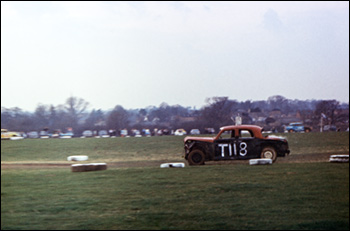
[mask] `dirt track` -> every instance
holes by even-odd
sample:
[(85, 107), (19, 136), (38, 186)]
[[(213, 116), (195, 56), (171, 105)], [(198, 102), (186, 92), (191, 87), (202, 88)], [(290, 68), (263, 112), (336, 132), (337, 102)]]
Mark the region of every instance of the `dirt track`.
[[(329, 162), (329, 158), (331, 154), (300, 154), (296, 155), (292, 155), (278, 158), (275, 164), (286, 163), (301, 163), (324, 162)], [(53, 163), (44, 164), (40, 163), (40, 164), (35, 163), (17, 164), (7, 163), (5, 164), (1, 164), (1, 169), (34, 169), (57, 168), (70, 168), (72, 163), (57, 163), (51, 164)], [(107, 163), (108, 168), (119, 168), (140, 167), (159, 167), (161, 163), (170, 162), (176, 162), (174, 161), (160, 160), (158, 161), (138, 161), (128, 162), (113, 162)], [(216, 161), (206, 162), (206, 165), (222, 165), (245, 164), (249, 164), (248, 160), (235, 160), (231, 161)], [(185, 160), (180, 162), (186, 162)]]

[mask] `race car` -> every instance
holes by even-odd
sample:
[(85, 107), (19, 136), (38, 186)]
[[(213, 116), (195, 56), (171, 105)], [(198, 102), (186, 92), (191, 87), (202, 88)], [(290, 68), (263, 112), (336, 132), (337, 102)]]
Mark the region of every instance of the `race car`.
[(9, 139), (18, 137), (18, 138), (22, 136), (19, 133), (11, 131), (9, 131), (6, 129), (1, 129), (1, 140), (5, 139), (7, 140)]
[(291, 123), (287, 126), (285, 127), (285, 131), (290, 133), (295, 132), (311, 132), (312, 130), (312, 128), (307, 126), (304, 126), (303, 123), (299, 122), (294, 122), (296, 123)]
[(188, 161), (189, 165), (203, 165), (207, 161), (236, 160), (259, 158), (265, 158), (272, 159), (273, 163), (279, 157), (283, 157), (286, 155), (290, 154), (289, 146), (286, 138), (274, 136), (263, 136), (261, 127), (253, 125), (233, 125), (231, 126), (226, 126), (221, 128), (219, 133), (214, 137), (191, 137), (189, 136), (184, 138), (185, 159)]

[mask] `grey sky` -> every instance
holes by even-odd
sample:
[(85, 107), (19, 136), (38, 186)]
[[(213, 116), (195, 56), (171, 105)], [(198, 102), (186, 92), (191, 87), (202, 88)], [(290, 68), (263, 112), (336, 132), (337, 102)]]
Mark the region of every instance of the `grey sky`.
[(349, 2), (177, 2), (23, 2), (1, 1), (1, 107), (19, 107), (25, 110), (33, 111), (39, 103), (56, 105), (63, 104), (68, 97), (75, 96), (84, 99), (90, 103), (92, 108), (110, 109), (118, 104), (128, 109), (146, 107), (150, 105), (158, 106), (163, 102), (173, 105), (192, 106), (199, 108), (204, 105), (207, 97), (224, 96), (241, 101), (250, 100), (264, 100), (273, 95), (282, 95), (291, 99), (334, 99), (344, 102), (349, 102)]

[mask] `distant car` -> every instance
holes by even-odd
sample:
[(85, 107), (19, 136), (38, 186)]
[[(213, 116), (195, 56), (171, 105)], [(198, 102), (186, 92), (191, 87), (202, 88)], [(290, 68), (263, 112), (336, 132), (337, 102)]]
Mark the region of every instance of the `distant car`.
[(296, 123), (291, 123), (285, 127), (285, 131), (290, 133), (297, 132), (311, 132), (312, 130), (312, 128), (310, 127), (304, 126), (303, 123), (299, 122), (294, 122)]
[(137, 129), (132, 129), (131, 131), (131, 135), (135, 137), (142, 137), (141, 132)]
[(7, 129), (1, 129), (1, 137), (2, 141), (4, 139), (10, 139), (16, 137), (21, 137), (20, 133), (12, 131), (8, 131)]
[(39, 138), (39, 133), (36, 131), (32, 131), (27, 133), (27, 138), (31, 138), (36, 139), (34, 138)]
[(110, 137), (110, 136), (106, 130), (101, 130), (98, 132), (98, 136), (105, 138)]
[(51, 134), (51, 138), (59, 138), (60, 136), (60, 132), (61, 134), (60, 130), (53, 130), (55, 131)]
[(323, 131), (337, 131), (337, 127), (334, 125), (326, 125), (323, 127)]
[(72, 138), (74, 135), (74, 133), (70, 131), (65, 133), (60, 133), (60, 138)]
[(204, 131), (205, 134), (214, 134), (215, 133), (215, 129), (213, 128), (205, 128)]
[(191, 129), (190, 134), (193, 135), (199, 135), (200, 134), (200, 130), (198, 129)]
[(50, 138), (50, 136), (48, 132), (44, 130), (40, 131), (39, 134), (40, 138)]
[(120, 136), (123, 137), (127, 137), (128, 135), (128, 130), (126, 129), (124, 129), (120, 131)]
[(214, 137), (187, 137), (184, 139), (185, 159), (188, 161), (189, 165), (201, 165), (208, 161), (234, 160), (258, 158), (268, 158), (274, 161), (279, 157), (283, 157), (290, 152), (288, 143), (286, 139), (282, 137), (272, 136), (262, 136), (262, 127), (251, 125), (241, 125), (235, 126), (226, 126), (221, 128), (219, 133)]
[(149, 129), (142, 129), (142, 134), (146, 136), (151, 136), (151, 133)]
[(83, 130), (82, 136), (87, 138), (88, 137), (93, 137), (93, 132), (90, 130), (85, 130), (84, 132)]
[(177, 129), (174, 134), (176, 136), (182, 136), (187, 134), (187, 132), (183, 129)]
[(171, 132), (167, 129), (159, 129), (156, 134), (157, 135), (161, 135), (159, 136), (165, 135), (169, 135), (170, 133)]

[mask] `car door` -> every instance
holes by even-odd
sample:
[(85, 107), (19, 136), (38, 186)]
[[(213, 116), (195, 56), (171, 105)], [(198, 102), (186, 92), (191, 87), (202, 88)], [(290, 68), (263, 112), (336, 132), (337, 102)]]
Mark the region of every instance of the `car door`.
[(257, 148), (258, 143), (256, 138), (254, 137), (253, 132), (248, 129), (241, 129), (239, 131), (235, 141), (235, 147), (237, 155), (237, 159), (248, 159), (257, 157), (258, 153), (258, 146)]
[(237, 157), (237, 155), (235, 155), (235, 151), (234, 147), (236, 140), (235, 133), (234, 129), (227, 134), (224, 134), (223, 136), (218, 139), (214, 141), (214, 151), (215, 149), (214, 156), (214, 160), (225, 160), (236, 159)]

